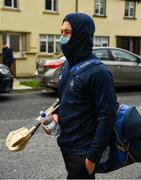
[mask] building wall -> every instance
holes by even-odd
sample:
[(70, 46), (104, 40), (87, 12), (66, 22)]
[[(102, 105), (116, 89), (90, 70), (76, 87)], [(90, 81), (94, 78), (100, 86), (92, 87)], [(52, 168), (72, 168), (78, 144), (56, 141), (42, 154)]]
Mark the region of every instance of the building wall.
[[(106, 17), (99, 17), (93, 16), (93, 19), (95, 23), (96, 28), (95, 35), (100, 36), (110, 36), (110, 46), (116, 46), (116, 36), (141, 36), (141, 3), (137, 3), (136, 10), (136, 19), (125, 19), (124, 16), (125, 1), (123, 0), (107, 0), (106, 5)], [(89, 0), (89, 4), (87, 0), (79, 0), (79, 5), (78, 12), (81, 12), (88, 13), (91, 17), (94, 13), (94, 0)]]
[[(43, 0), (38, 1), (32, 0), (19, 0), (19, 10), (7, 10), (3, 8), (3, 0), (0, 0), (0, 44), (1, 42), (1, 32), (16, 32), (27, 33), (26, 40), (27, 42), (25, 50), (23, 50), (23, 56), (20, 58), (16, 58), (16, 77), (27, 76), (34, 76), (35, 71), (36, 67), (36, 60), (43, 58), (48, 58), (53, 56), (55, 54), (43, 54), (39, 53), (39, 34), (60, 34), (60, 27), (63, 19), (66, 14), (71, 12), (75, 12), (76, 8), (76, 0), (58, 0), (58, 13), (48, 13), (44, 11), (45, 7), (45, 1)], [(141, 37), (141, 3), (137, 3), (136, 10), (136, 19), (125, 19), (124, 16), (125, 0), (107, 0), (106, 7), (106, 17), (100, 17), (94, 16), (94, 0), (78, 0), (78, 12), (88, 13), (93, 19), (95, 23), (96, 27), (95, 36), (109, 36), (110, 43), (109, 46), (116, 47), (116, 36), (136, 36)]]
[[(59, 27), (65, 14), (69, 13), (70, 12), (74, 12), (75, 8), (75, 0), (63, 0), (59, 1), (58, 8), (58, 13), (46, 13), (44, 10), (44, 0), (37, 1), (33, 0), (26, 0), (22, 1), (18, 1), (20, 2), (19, 6), (19, 10), (5, 10), (2, 7), (1, 11), (1, 22), (3, 26), (2, 25), (1, 30), (23, 31), (25, 31), (39, 33), (44, 33), (48, 32), (55, 33), (60, 33)], [(37, 44), (33, 41), (32, 43), (35, 44)], [(2, 6), (2, 2), (0, 5)], [(2, 1), (2, 0), (0, 1), (1, 3)]]
[[(59, 0), (58, 5), (58, 13), (49, 13), (44, 10), (45, 8), (45, 1), (43, 0), (38, 1), (32, 0), (25, 0), (23, 1), (19, 0), (19, 8), (18, 10), (14, 10), (10, 9), (8, 10), (3, 8), (3, 0), (1, 0), (0, 3), (0, 32), (18, 32), (29, 33), (30, 35), (28, 40), (29, 42), (29, 47), (28, 51), (24, 52), (24, 56), (19, 58), (16, 58), (16, 75), (17, 77), (26, 76), (33, 76), (35, 72), (36, 67), (36, 63), (37, 57), (39, 58), (43, 56), (45, 58), (52, 56), (53, 54), (44, 55), (39, 53), (39, 34), (60, 34), (60, 27), (62, 23), (62, 21), (65, 15), (70, 12), (75, 12), (75, 0)], [(33, 59), (33, 55), (34, 53), (34, 57)]]

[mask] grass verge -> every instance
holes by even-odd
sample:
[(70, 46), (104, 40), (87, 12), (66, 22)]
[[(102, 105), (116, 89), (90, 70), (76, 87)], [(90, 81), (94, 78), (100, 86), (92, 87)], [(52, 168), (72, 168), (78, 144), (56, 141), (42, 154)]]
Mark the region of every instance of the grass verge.
[(28, 81), (23, 81), (19, 83), (22, 85), (23, 85), (31, 87), (34, 89), (38, 89), (40, 87), (39, 83), (35, 80), (30, 80)]

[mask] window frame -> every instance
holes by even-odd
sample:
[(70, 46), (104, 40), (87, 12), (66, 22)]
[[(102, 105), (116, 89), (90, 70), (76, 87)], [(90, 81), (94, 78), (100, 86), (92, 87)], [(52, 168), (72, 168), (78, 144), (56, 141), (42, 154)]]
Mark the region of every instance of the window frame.
[(3, 2), (3, 4), (4, 8), (13, 9), (18, 9), (19, 5), (19, 1), (17, 0), (16, 0), (17, 6), (18, 7), (14, 7), (14, 0), (11, 0), (11, 6), (6, 6), (5, 4), (5, 0)]
[[(58, 1), (57, 0), (51, 0), (51, 9), (47, 9), (46, 6), (47, 0), (45, 0), (45, 11), (50, 12), (57, 12), (58, 10)], [(54, 2), (56, 1), (56, 7), (54, 7)]]
[[(93, 39), (94, 44), (93, 42), (93, 47), (108, 47), (109, 46), (110, 40), (109, 36), (94, 36), (94, 41)], [(100, 38), (100, 42), (101, 40), (100, 45), (101, 46), (96, 46), (96, 43), (95, 42), (96, 38)], [(106, 38), (107, 38), (107, 46), (106, 46), (101, 45), (105, 43), (103, 39)]]
[[(59, 35), (55, 34), (39, 34), (39, 53), (42, 54), (48, 54), (61, 53), (61, 48), (60, 51), (57, 52), (56, 50), (57, 44), (58, 41), (59, 43)], [(49, 36), (53, 36), (53, 52), (49, 52)], [(47, 51), (43, 52), (42, 53), (40, 46), (41, 48), (41, 42), (45, 42), (46, 43), (46, 47), (45, 50)], [(41, 36), (45, 36), (46, 37), (42, 39)]]
[[(136, 2), (134, 1), (127, 0), (129, 1), (125, 0), (125, 4), (124, 17), (126, 18), (135, 19), (136, 15)], [(132, 17), (131, 14), (131, 9), (133, 8), (134, 11)], [(126, 7), (128, 11), (128, 15), (126, 15)], [(131, 3), (134, 3), (133, 7), (131, 4)], [(128, 3), (128, 4), (127, 5), (127, 3)]]
[[(6, 34), (6, 42), (7, 46), (9, 46), (10, 48), (10, 35), (18, 35), (19, 37), (19, 51), (17, 52), (13, 50), (14, 56), (15, 57), (17, 58), (22, 56), (22, 34), (18, 33), (3, 33)], [(11, 47), (11, 48), (12, 48), (13, 47)]]
[[(103, 5), (104, 3), (103, 10), (104, 11), (103, 14), (101, 14), (102, 5), (101, 4), (101, 0), (94, 0), (94, 16), (105, 17), (106, 15), (106, 0), (103, 0)], [(98, 6), (98, 11), (100, 12), (96, 13), (96, 4), (98, 4), (99, 8)], [(95, 2), (98, 1), (100, 2)]]
[[(55, 34), (54, 41), (54, 45), (55, 53), (61, 53), (61, 45), (60, 47), (60, 51), (58, 52), (56, 51), (57, 45), (58, 42), (60, 45), (60, 41), (59, 38), (60, 40), (60, 35), (56, 35)], [(58, 36), (58, 38), (56, 37)]]

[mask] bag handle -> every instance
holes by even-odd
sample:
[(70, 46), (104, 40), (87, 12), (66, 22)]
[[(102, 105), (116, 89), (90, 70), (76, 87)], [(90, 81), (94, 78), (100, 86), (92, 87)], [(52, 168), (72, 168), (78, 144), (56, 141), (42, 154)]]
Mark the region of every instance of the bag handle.
[[(129, 146), (130, 144), (129, 142), (128, 147), (126, 147), (120, 138), (115, 127), (113, 127), (117, 138), (119, 142), (120, 143), (122, 148), (127, 152), (127, 159), (128, 161), (128, 156), (130, 156), (130, 157), (135, 164), (136, 161), (132, 155), (129, 150)], [(118, 146), (116, 147), (120, 150), (121, 150)], [(126, 162), (127, 162), (127, 161), (126, 160)]]

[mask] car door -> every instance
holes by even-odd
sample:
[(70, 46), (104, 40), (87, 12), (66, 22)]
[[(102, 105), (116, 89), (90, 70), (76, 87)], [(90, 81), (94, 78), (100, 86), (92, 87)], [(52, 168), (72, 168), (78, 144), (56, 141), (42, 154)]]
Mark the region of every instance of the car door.
[(115, 65), (113, 59), (114, 58), (110, 55), (109, 51), (110, 50), (105, 48), (103, 49), (93, 49), (94, 56), (95, 54), (99, 60), (100, 60), (105, 64), (106, 64), (111, 71), (114, 79), (115, 77)]
[(123, 50), (115, 49), (111, 49), (111, 52), (115, 60), (115, 67), (116, 65), (115, 74), (115, 80), (117, 84), (122, 85), (141, 85), (141, 63), (138, 62), (140, 61), (139, 57), (129, 53)]

